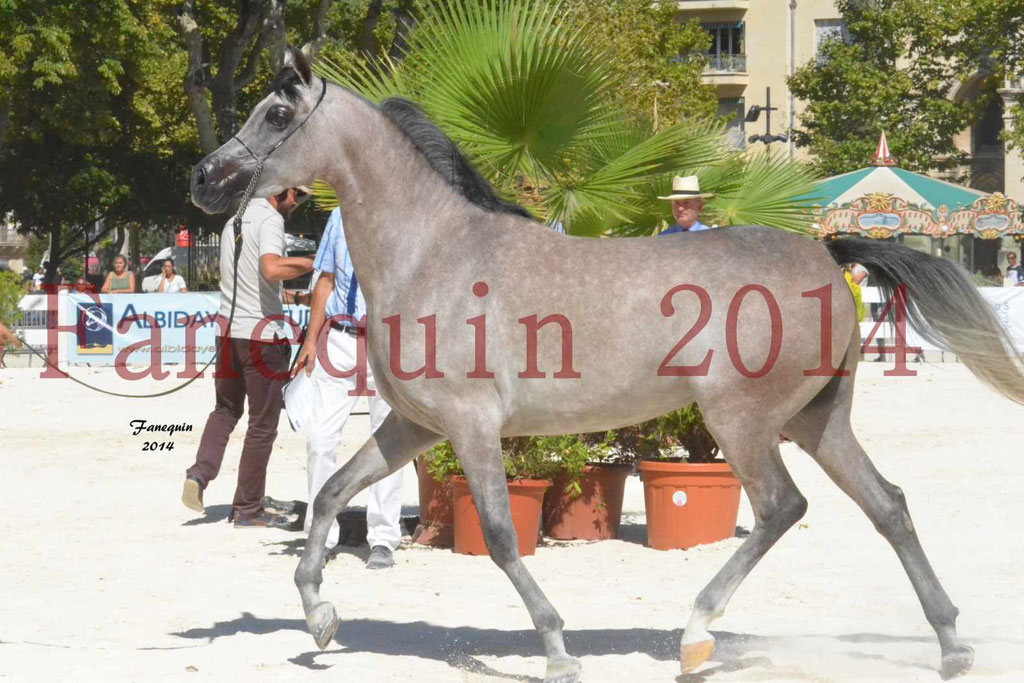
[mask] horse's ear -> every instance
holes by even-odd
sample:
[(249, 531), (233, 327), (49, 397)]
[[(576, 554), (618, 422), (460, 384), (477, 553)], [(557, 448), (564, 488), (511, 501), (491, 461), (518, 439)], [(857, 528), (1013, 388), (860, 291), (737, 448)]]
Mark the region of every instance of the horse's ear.
[(309, 85), (312, 79), (311, 67), (306, 57), (301, 50), (289, 45), (285, 51), (282, 62), (282, 69), (291, 68), (299, 75), (305, 85)]

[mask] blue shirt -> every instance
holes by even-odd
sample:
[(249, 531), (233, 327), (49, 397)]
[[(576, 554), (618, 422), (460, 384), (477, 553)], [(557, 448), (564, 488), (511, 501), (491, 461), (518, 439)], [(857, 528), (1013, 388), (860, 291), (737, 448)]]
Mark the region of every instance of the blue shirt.
[(711, 229), (711, 226), (707, 226), (703, 224), (698, 219), (688, 230), (684, 230), (677, 224), (657, 234), (660, 236), (663, 235), (687, 232), (696, 232)]
[[(334, 274), (334, 288), (326, 306), (326, 313), (328, 317), (341, 314), (346, 314), (358, 319), (366, 314), (366, 305), (355, 274), (344, 233), (340, 208), (335, 208), (331, 213), (320, 242), (314, 261), (314, 269)], [(340, 324), (349, 324), (346, 320)]]

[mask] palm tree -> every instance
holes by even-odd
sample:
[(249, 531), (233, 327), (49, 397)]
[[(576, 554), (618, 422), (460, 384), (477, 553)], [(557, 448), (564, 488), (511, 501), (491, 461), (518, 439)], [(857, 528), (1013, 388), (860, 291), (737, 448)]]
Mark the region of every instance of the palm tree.
[[(717, 224), (760, 224), (806, 233), (809, 225), (805, 212), (794, 199), (811, 191), (812, 175), (804, 167), (764, 153), (749, 157), (727, 146), (719, 121), (685, 121), (656, 131), (653, 122), (632, 120), (610, 96), (613, 74), (604, 55), (591, 47), (585, 20), (557, 3), (544, 0), (450, 0), (430, 5), (412, 33), (402, 60), (373, 64), (354, 56), (340, 63), (323, 56), (314, 68), (328, 79), (376, 101), (397, 95), (416, 102), (454, 141), (505, 197), (526, 205), (543, 220), (559, 220), (571, 234), (650, 234), (672, 215), (668, 203), (655, 199), (668, 188), (672, 174), (699, 172), (702, 186), (716, 194), (705, 210)], [(338, 204), (333, 192), (324, 185), (316, 190), (322, 207)]]

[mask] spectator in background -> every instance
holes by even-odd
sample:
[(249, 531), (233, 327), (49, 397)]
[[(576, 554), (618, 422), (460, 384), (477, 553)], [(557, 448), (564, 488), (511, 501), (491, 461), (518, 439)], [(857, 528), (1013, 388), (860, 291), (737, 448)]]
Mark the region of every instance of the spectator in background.
[(134, 273), (127, 270), (127, 261), (123, 255), (118, 255), (114, 258), (113, 265), (114, 270), (108, 273), (105, 281), (101, 289), (102, 293), (135, 293), (135, 278)]
[(1024, 270), (1018, 262), (1016, 253), (1011, 252), (1007, 254), (1007, 264), (1006, 277), (1014, 281), (1015, 286), (1020, 286), (1024, 285)]
[(32, 277), (32, 291), (39, 292), (41, 288), (44, 278), (44, 272), (42, 267), (37, 267), (35, 273)]
[(861, 288), (853, 274), (853, 266), (857, 264), (845, 264), (842, 268), (845, 279), (853, 297), (855, 303), (857, 314), (857, 318), (858, 322), (863, 321), (865, 316), (865, 307), (862, 300), (862, 295)]
[(175, 272), (173, 258), (166, 258), (163, 263), (158, 285), (155, 291), (165, 293), (188, 293), (184, 279)]
[(675, 176), (672, 182), (672, 192), (666, 196), (659, 196), (658, 199), (670, 200), (675, 224), (657, 234), (664, 235), (686, 232), (696, 232), (710, 229), (710, 227), (700, 222), (699, 216), (704, 206), (704, 199), (712, 197), (713, 193), (701, 192), (698, 176), (689, 176), (685, 177)]
[(867, 269), (862, 265), (858, 263), (851, 263), (848, 264), (854, 284), (863, 287), (869, 286), (868, 279), (869, 274)]

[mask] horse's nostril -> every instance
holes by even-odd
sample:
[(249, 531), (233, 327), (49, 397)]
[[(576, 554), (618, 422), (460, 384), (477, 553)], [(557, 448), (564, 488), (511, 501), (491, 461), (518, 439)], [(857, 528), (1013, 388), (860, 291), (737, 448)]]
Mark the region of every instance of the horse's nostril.
[(202, 166), (196, 167), (195, 176), (195, 183), (198, 187), (205, 183), (205, 171)]

